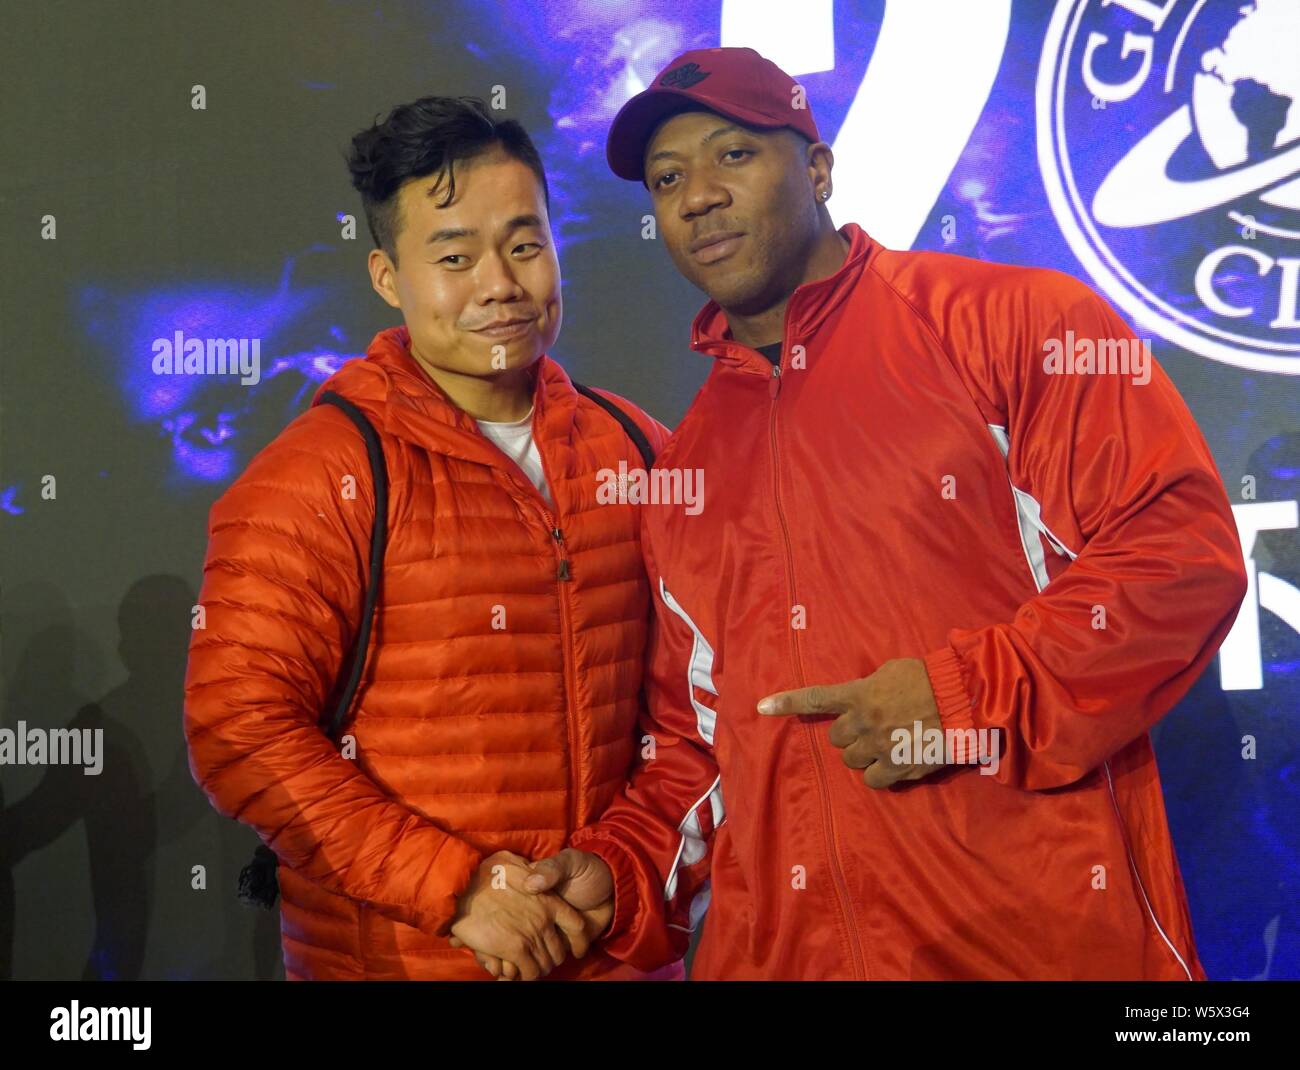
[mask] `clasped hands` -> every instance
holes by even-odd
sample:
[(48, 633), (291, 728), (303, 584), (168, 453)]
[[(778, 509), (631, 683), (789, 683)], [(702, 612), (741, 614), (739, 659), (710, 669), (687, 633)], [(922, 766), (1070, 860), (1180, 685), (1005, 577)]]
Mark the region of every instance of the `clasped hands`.
[[(459, 912), (451, 928), (453, 946), (470, 948), (484, 969), (499, 980), (536, 980), (561, 964), (570, 952), (580, 959), (608, 926), (613, 916), (613, 878), (606, 864), (596, 855), (569, 847), (535, 863), (505, 850), (484, 859), (468, 890), (459, 899)], [(914, 657), (888, 660), (867, 678), (834, 685), (820, 685), (766, 696), (757, 709), (766, 716), (837, 714), (828, 736), (850, 768), (863, 770), (862, 778), (869, 787), (880, 789), (926, 777), (938, 767), (922, 763), (896, 762), (891, 753), (894, 731), (943, 728), (924, 662)]]
[(568, 847), (557, 854), (533, 863), (511, 851), (498, 851), (483, 860), (469, 886), (458, 902), (458, 913), (451, 926), (451, 946), (469, 948), (483, 968), (497, 980), (535, 980), (550, 973), (570, 955), (581, 959), (610, 923), (613, 913), (613, 877), (599, 856)]

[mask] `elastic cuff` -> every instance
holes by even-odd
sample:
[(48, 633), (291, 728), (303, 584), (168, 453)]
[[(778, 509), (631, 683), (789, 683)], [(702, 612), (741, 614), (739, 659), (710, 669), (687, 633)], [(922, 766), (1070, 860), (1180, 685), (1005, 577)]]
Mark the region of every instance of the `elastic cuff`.
[(972, 758), (965, 753), (966, 731), (975, 727), (973, 715), (974, 700), (970, 697), (963, 679), (961, 663), (954, 651), (946, 646), (925, 656), (924, 662), (939, 713), (940, 721), (946, 737), (953, 740), (954, 762), (963, 763)]
[(441, 873), (454, 875), (451, 881), (443, 886), (445, 893), (438, 896), (424, 915), (428, 920), (418, 926), (436, 936), (449, 937), (451, 927), (459, 909), (459, 899), (469, 887), (485, 855), (458, 838), (449, 837), (438, 852), (437, 864)]
[(594, 834), (585, 840), (576, 835), (570, 842), (570, 846), (596, 855), (609, 867), (614, 881), (614, 913), (609, 926), (600, 938), (607, 941), (614, 939), (627, 930), (635, 917), (637, 905), (637, 894), (635, 877), (630, 857), (625, 849), (611, 840)]

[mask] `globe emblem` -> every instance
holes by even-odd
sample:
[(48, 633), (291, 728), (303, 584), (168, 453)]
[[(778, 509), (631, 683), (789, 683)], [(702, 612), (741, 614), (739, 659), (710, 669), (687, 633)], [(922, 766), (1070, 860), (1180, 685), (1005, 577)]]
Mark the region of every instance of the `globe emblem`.
[(1058, 0), (1045, 41), (1037, 85), (1038, 153), (1048, 198), (1068, 243), (1101, 289), (1138, 323), (1196, 353), (1242, 367), (1300, 375), (1300, 0)]
[[(1203, 146), (1218, 169), (1225, 170), (1268, 157), (1288, 144), (1300, 140), (1300, 0), (1276, 0), (1245, 9), (1221, 46), (1201, 53), (1199, 72), (1194, 76), (1192, 102), (1193, 123)], [(1259, 195), (1265, 202), (1300, 211), (1300, 176)], [(1278, 40), (1289, 42), (1291, 48), (1277, 49)]]

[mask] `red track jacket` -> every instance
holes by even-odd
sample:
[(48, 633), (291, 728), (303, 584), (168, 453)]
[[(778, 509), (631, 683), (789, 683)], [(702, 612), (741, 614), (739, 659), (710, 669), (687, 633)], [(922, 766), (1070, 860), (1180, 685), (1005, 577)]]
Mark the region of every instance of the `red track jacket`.
[[(661, 503), (642, 509), (642, 537), (656, 613), (647, 679), (646, 759), (600, 821), (577, 832), (573, 844), (602, 855), (616, 875), (616, 911), (605, 950), (646, 970), (678, 958), (708, 905), (692, 975), (695, 979), (1203, 978), (1147, 730), (1186, 692), (1229, 631), (1247, 578), (1229, 504), (1206, 445), (1173, 384), (1151, 361), (1149, 383), (1132, 374), (1044, 371), (1053, 342), (1130, 338), (1129, 326), (1089, 288), (1062, 272), (991, 264), (947, 254), (887, 251), (852, 223), (840, 230), (852, 248), (836, 274), (798, 288), (788, 305), (780, 368), (731, 339), (722, 311), (712, 302), (694, 320), (691, 347), (715, 358), (712, 372), (655, 466), (704, 473), (703, 509)], [(924, 657), (944, 727), (1000, 730), (997, 775), (956, 763), (897, 789), (871, 790), (828, 740), (829, 717), (763, 718), (755, 702), (770, 692), (860, 679), (893, 657)]]

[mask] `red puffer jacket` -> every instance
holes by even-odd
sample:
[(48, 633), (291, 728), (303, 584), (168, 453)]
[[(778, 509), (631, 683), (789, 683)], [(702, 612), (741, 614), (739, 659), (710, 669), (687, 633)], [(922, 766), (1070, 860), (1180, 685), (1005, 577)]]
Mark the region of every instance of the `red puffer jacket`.
[[(468, 950), (450, 948), (447, 935), (457, 901), (483, 856), (504, 848), (534, 859), (561, 849), (572, 831), (598, 818), (623, 783), (633, 755), (649, 597), (639, 547), (637, 505), (597, 503), (599, 469), (642, 466), (641, 455), (615, 419), (575, 390), (564, 370), (547, 356), (538, 361), (533, 428), (556, 510), (411, 359), (405, 327), (377, 334), (364, 360), (349, 362), (324, 385), (361, 407), (382, 438), (389, 474), (388, 549), (368, 668), (344, 734), (355, 739), (355, 758), (335, 748), (319, 726), (359, 619), (366, 585), (374, 502), (364, 441), (344, 413), (318, 403), (284, 429), (213, 506), (201, 596), (206, 619), (193, 635), (186, 681), (185, 726), (193, 775), (220, 813), (251, 825), (280, 858), (283, 951), (288, 979), (489, 979)], [(566, 962), (551, 978), (641, 976), (595, 950), (581, 963)], [(667, 437), (662, 425), (617, 398), (658, 450)]]

